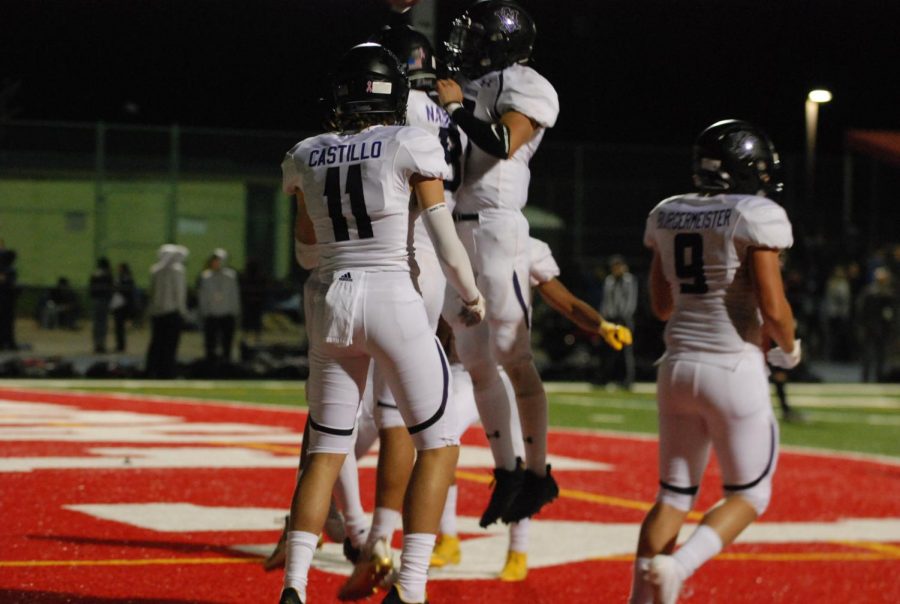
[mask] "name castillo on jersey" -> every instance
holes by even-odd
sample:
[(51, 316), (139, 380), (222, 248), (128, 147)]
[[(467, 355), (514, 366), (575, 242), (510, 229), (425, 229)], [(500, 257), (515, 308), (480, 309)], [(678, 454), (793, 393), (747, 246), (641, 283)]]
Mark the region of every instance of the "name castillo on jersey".
[(381, 140), (376, 141), (333, 145), (326, 148), (314, 149), (310, 151), (308, 162), (309, 167), (329, 166), (344, 163), (381, 158), (383, 145)]
[(677, 230), (696, 230), (726, 227), (731, 225), (732, 208), (707, 211), (695, 212), (677, 212), (658, 210), (656, 227), (660, 229)]

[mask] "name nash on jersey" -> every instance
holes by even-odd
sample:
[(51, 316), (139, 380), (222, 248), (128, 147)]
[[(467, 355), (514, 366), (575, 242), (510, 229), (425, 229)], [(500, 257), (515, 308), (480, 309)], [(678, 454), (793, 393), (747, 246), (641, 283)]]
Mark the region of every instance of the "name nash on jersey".
[(382, 151), (382, 142), (377, 140), (373, 142), (352, 143), (336, 145), (320, 149), (312, 149), (309, 156), (308, 167), (327, 166), (347, 162), (352, 162), (380, 158)]

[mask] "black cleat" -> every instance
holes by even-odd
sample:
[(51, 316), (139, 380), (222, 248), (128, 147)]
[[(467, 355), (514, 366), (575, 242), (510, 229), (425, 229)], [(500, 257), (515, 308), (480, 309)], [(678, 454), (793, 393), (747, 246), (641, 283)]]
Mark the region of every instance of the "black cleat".
[(525, 474), (521, 458), (517, 458), (515, 470), (506, 470), (499, 468), (494, 468), (494, 486), (489, 503), (480, 520), (479, 525), (484, 529), (503, 517), (509, 507), (517, 497), (522, 488)]
[(280, 597), (279, 604), (303, 604), (302, 600), (301, 600), (297, 591), (293, 588), (285, 588), (282, 592)]
[(420, 603), (416, 603), (408, 602), (401, 597), (398, 586), (395, 583), (391, 588), (384, 599), (383, 599), (381, 604), (428, 604), (427, 595), (424, 602)]
[(353, 564), (355, 564), (358, 562), (361, 552), (359, 548), (353, 546), (349, 537), (346, 537), (343, 542), (343, 553), (346, 559)]
[(547, 465), (546, 475), (542, 477), (538, 476), (531, 470), (525, 470), (521, 490), (502, 516), (503, 522), (509, 524), (532, 516), (540, 511), (544, 505), (554, 500), (559, 495), (559, 487), (550, 472), (551, 466)]

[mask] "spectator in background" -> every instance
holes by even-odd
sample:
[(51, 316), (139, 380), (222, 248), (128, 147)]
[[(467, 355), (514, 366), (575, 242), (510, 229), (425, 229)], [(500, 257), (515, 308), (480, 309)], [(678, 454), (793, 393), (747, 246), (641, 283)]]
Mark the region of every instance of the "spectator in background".
[(177, 351), (183, 319), (187, 313), (187, 290), (186, 273), (184, 263), (189, 253), (186, 247), (175, 244), (165, 244), (158, 249), (158, 262), (151, 267), (149, 313), (151, 317), (151, 337), (146, 358), (146, 376), (152, 378), (174, 378), (176, 374), (176, 365)]
[(268, 282), (257, 259), (248, 259), (244, 271), (240, 278), (240, 286), (242, 317), (242, 331), (246, 333), (254, 333), (256, 342), (260, 340), (262, 329), (262, 318), (267, 298)]
[(48, 329), (58, 328), (71, 329), (76, 329), (79, 308), (78, 299), (67, 278), (61, 276), (54, 287), (49, 290), (46, 300), (40, 313), (41, 327)]
[(114, 291), (114, 282), (109, 261), (106, 257), (99, 257), (96, 267), (89, 278), (89, 294), (92, 305), (92, 334), (94, 353), (106, 353), (106, 338), (108, 330), (108, 317), (110, 310), (110, 304)]
[(126, 348), (126, 321), (134, 316), (135, 291), (136, 289), (135, 282), (129, 264), (125, 263), (120, 263), (117, 268), (115, 287), (115, 292), (110, 304), (114, 320), (114, 327), (116, 343), (116, 352), (124, 352)]
[[(603, 293), (603, 300), (600, 312), (609, 322), (623, 325), (633, 332), (634, 328), (634, 315), (637, 307), (638, 295), (638, 286), (636, 278), (630, 273), (624, 258), (620, 255), (614, 255), (609, 259), (610, 273), (604, 280)], [(603, 356), (603, 365), (601, 369), (604, 376), (604, 382), (608, 384), (613, 381), (619, 357), (624, 360), (624, 375), (621, 380), (622, 386), (627, 389), (631, 388), (635, 378), (635, 363), (633, 347), (627, 346), (620, 351), (609, 348)]]
[(203, 327), (206, 359), (211, 361), (218, 359), (231, 360), (232, 344), (237, 318), (240, 313), (240, 295), (237, 275), (235, 271), (226, 265), (228, 254), (223, 248), (217, 248), (209, 259), (207, 269), (202, 272), (198, 281), (198, 298), (199, 312)]
[(852, 303), (850, 283), (844, 266), (838, 264), (833, 270), (825, 286), (825, 293), (822, 306), (823, 334), (825, 353), (825, 359), (833, 361), (844, 361), (849, 359), (851, 353), (850, 322)]
[(857, 304), (858, 314), (858, 324), (861, 329), (862, 367), (862, 382), (872, 381), (879, 382), (885, 377), (888, 347), (892, 340), (896, 321), (897, 300), (893, 287), (891, 273), (886, 267), (882, 266), (874, 269), (874, 280), (863, 291)]
[(0, 350), (18, 350), (15, 335), (15, 309), (18, 292), (17, 285), (17, 272), (15, 268), (16, 252), (6, 248), (4, 240), (0, 239)]

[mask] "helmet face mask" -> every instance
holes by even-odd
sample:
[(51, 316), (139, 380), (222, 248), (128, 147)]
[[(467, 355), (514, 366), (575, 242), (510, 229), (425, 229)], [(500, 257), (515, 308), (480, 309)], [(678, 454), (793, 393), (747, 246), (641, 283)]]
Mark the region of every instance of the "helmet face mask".
[(779, 197), (783, 188), (780, 159), (770, 139), (760, 130), (748, 123), (738, 120), (723, 120), (708, 127), (699, 135), (694, 145), (693, 180), (696, 188), (707, 193), (729, 193), (759, 195), (775, 199)]
[(334, 104), (334, 120), (339, 129), (344, 130), (355, 128), (364, 124), (389, 123), (404, 123), (409, 86), (409, 82), (396, 57), (381, 45), (366, 43), (354, 47), (341, 59), (331, 85)]
[(445, 60), (450, 71), (460, 73), (472, 80), (489, 72), (503, 69), (516, 63), (527, 63), (531, 55), (536, 33), (535, 21), (519, 6), (510, 0), (488, 0), (476, 4), (452, 21), (448, 39), (444, 44)]

